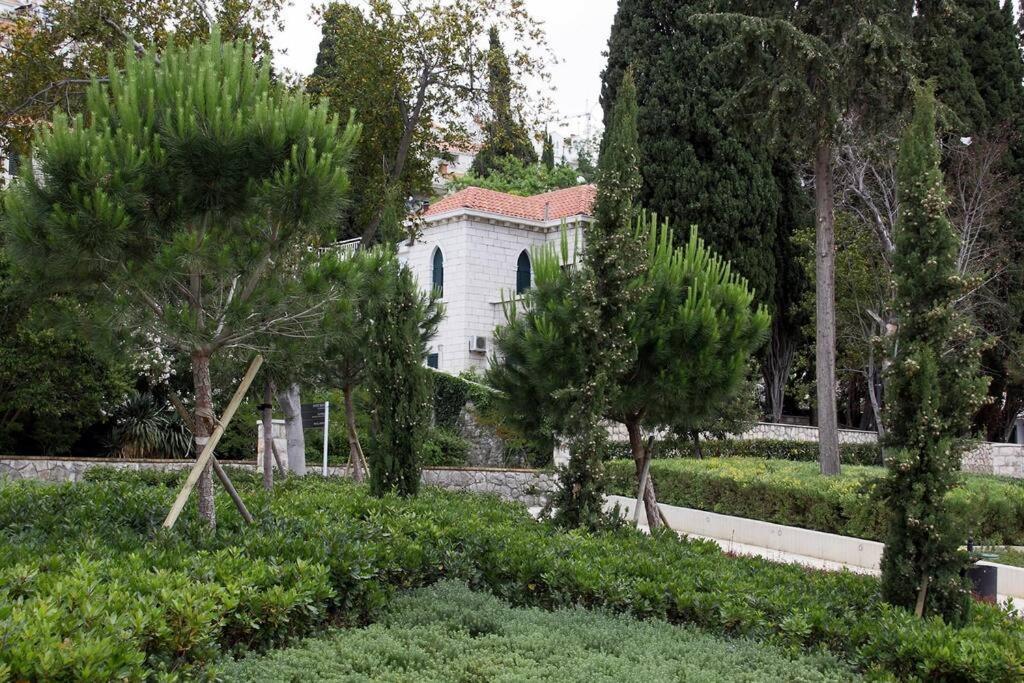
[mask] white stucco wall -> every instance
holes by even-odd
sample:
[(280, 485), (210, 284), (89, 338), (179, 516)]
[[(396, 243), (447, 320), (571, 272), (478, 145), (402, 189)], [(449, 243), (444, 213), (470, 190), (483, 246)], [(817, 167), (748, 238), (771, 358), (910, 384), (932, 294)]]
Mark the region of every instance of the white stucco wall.
[[(421, 238), (411, 247), (404, 243), (399, 248), (399, 258), (411, 268), (423, 292), (432, 288), (432, 262), (435, 249), (440, 248), (444, 257), (444, 301), (446, 312), (430, 350), (438, 355), (438, 369), (455, 374), (467, 370), (484, 371), (493, 345), (493, 329), (505, 321), (501, 304), (503, 292), (507, 299), (515, 293), (518, 257), (523, 252), (550, 242), (559, 244), (562, 221), (553, 221), (543, 224), (521, 224), (505, 218), (462, 214), (430, 220), (424, 225)], [(470, 336), (487, 337), (488, 354), (469, 351)], [(570, 259), (575, 259), (573, 248), (578, 222), (566, 223), (570, 244)]]

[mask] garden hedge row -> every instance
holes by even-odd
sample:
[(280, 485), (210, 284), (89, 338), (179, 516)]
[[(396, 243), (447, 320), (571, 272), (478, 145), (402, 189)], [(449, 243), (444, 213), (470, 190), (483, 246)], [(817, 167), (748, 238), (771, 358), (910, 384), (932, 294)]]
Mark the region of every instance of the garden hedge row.
[[(886, 473), (883, 468), (845, 465), (840, 477), (821, 477), (817, 464), (753, 458), (708, 458), (703, 460), (685, 459), (652, 460), (651, 470), (659, 501), (663, 503), (878, 541), (885, 541), (887, 521), (884, 503), (874, 495), (875, 484)], [(965, 542), (970, 535), (979, 543), (1015, 545), (1024, 543), (1024, 482), (990, 476), (963, 474), (959, 486), (947, 496)], [(610, 492), (628, 496), (635, 495), (636, 479), (633, 461), (620, 460), (607, 463)]]
[(592, 683), (596, 681), (680, 681), (768, 683), (824, 683), (856, 680), (855, 675), (842, 663), (823, 655), (794, 655), (784, 650), (750, 641), (718, 638), (695, 629), (672, 626), (660, 621), (638, 621), (625, 616), (575, 609), (552, 611), (516, 608), (486, 593), (474, 592), (461, 583), (446, 580), (433, 587), (415, 590), (397, 597), (378, 622), (364, 629), (342, 629), (284, 650), (249, 657), (221, 668), (222, 679), (242, 683), (288, 683), (311, 680), (367, 680), (425, 683), (449, 683), (453, 681), (556, 681), (560, 683)]
[(721, 634), (812, 651), (823, 647), (865, 672), (889, 677), (981, 681), (1018, 681), (1024, 673), (1024, 623), (991, 606), (973, 604), (968, 625), (957, 630), (933, 618), (923, 620), (880, 602), (878, 580), (849, 573), (820, 573), (758, 559), (727, 557), (712, 543), (683, 541), (668, 532), (651, 537), (626, 529), (598, 534), (568, 533), (532, 520), (525, 509), (485, 497), (428, 490), (413, 500), (371, 499), (363, 487), (313, 476), (279, 481), (272, 495), (262, 492), (255, 477), (237, 482), (258, 524), (246, 528), (223, 493), (218, 493), (219, 527), (209, 534), (190, 505), (174, 531), (160, 530), (160, 523), (176, 491), (157, 477), (149, 485), (115, 474), (104, 481), (80, 484), (7, 483), (0, 495), (0, 680), (163, 680), (200, 675), (225, 654), (275, 647), (331, 624), (362, 624), (373, 618), (395, 590), (429, 585), (453, 577), (516, 604), (543, 607), (600, 607), (638, 617), (655, 617)]
[[(809, 442), (786, 440), (752, 439), (748, 440), (728, 439), (701, 439), (700, 444), (702, 457), (744, 457), (779, 460), (818, 462), (818, 446), (816, 442)], [(840, 444), (841, 461), (845, 465), (882, 465), (882, 450), (877, 444)], [(656, 444), (654, 459), (687, 458), (695, 458), (695, 451), (692, 441), (675, 438), (666, 438)], [(609, 455), (612, 459), (629, 457), (629, 445), (623, 441), (611, 444)]]

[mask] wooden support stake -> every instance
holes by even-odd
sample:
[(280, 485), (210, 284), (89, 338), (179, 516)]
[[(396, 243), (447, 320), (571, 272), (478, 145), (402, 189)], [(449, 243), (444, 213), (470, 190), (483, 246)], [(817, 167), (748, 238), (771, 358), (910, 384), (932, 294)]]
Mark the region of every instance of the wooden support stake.
[(247, 509), (237, 491), (228, 477), (226, 472), (216, 458), (212, 456), (211, 460), (214, 471), (221, 483), (229, 494), (246, 523), (250, 524), (254, 524), (254, 519)]
[(257, 355), (253, 360), (235, 393), (204, 447), (163, 523), (163, 528), (172, 528), (180, 515), (192, 491), (199, 479), (203, 470), (212, 457), (215, 448), (226, 428), (243, 399), (263, 362), (263, 355)]
[(276, 445), (276, 441), (274, 441), (272, 436), (271, 444), (272, 448), (273, 456), (278, 468), (279, 474), (283, 477), (287, 477), (287, 472), (282, 463), (282, 460), (280, 456), (279, 451)]
[[(253, 524), (254, 520), (222, 466), (214, 455), (211, 460), (214, 471), (221, 483), (232, 499), (244, 520), (249, 524)], [(194, 421), (176, 391), (170, 389), (169, 396), (172, 404), (188, 429), (194, 433)]]

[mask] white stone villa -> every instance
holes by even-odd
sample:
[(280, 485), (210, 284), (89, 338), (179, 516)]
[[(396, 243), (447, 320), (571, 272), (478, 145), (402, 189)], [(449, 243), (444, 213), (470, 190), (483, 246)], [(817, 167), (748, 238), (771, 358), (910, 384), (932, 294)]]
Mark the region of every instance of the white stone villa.
[(432, 205), (423, 214), (422, 234), (411, 247), (405, 242), (399, 248), (399, 258), (410, 267), (424, 292), (436, 287), (441, 291), (446, 313), (429, 351), (428, 362), (430, 366), (452, 374), (468, 370), (484, 370), (493, 347), (493, 330), (505, 321), (502, 301), (512, 299), (532, 285), (533, 275), (530, 250), (545, 244), (560, 245), (562, 225), (568, 232), (571, 261), (575, 258), (574, 247), (582, 244), (581, 226), (592, 220), (591, 211), (596, 189), (593, 185), (582, 185), (527, 197), (522, 197), (486, 189), (470, 187), (443, 198)]

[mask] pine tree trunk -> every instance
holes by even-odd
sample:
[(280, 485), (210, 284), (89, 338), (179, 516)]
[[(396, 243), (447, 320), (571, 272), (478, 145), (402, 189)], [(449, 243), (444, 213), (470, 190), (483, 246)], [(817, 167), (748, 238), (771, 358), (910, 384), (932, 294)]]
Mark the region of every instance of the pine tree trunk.
[(306, 473), (304, 427), (301, 414), (301, 400), (300, 387), (297, 383), (293, 383), (286, 388), (277, 392), (278, 403), (282, 408), (285, 417), (286, 447), (286, 455), (289, 473), (304, 477)]
[(265, 385), (262, 409), (262, 421), (264, 446), (263, 467), (263, 487), (268, 491), (273, 489), (273, 455), (274, 441), (272, 411), (273, 389), (272, 383), (268, 380)]
[[(214, 427), (214, 414), (212, 400), (212, 389), (210, 377), (209, 355), (203, 351), (194, 350), (191, 358), (195, 398), (194, 435), (197, 455), (202, 452)], [(199, 514), (213, 529), (216, 525), (216, 516), (212, 478), (212, 462), (204, 468), (196, 485), (196, 491)]]
[(839, 475), (840, 469), (836, 396), (835, 345), (836, 328), (835, 323), (835, 293), (834, 280), (835, 258), (835, 237), (832, 168), (832, 151), (829, 142), (820, 142), (816, 150), (814, 166), (816, 219), (817, 223), (816, 238), (816, 372), (820, 473), (827, 475)]
[[(638, 484), (642, 474), (647, 454), (647, 450), (643, 440), (638, 421), (634, 420), (627, 420), (626, 424), (631, 450), (635, 465)], [(649, 471), (643, 496), (644, 506), (649, 528), (653, 530), (661, 526), (661, 513), (657, 505), (653, 481), (653, 474)]]
[(353, 397), (353, 388), (350, 384), (343, 388), (346, 423), (346, 428), (350, 449), (350, 463), (353, 468), (353, 479), (357, 482), (362, 482), (364, 478), (366, 463), (358, 436), (356, 425)]

